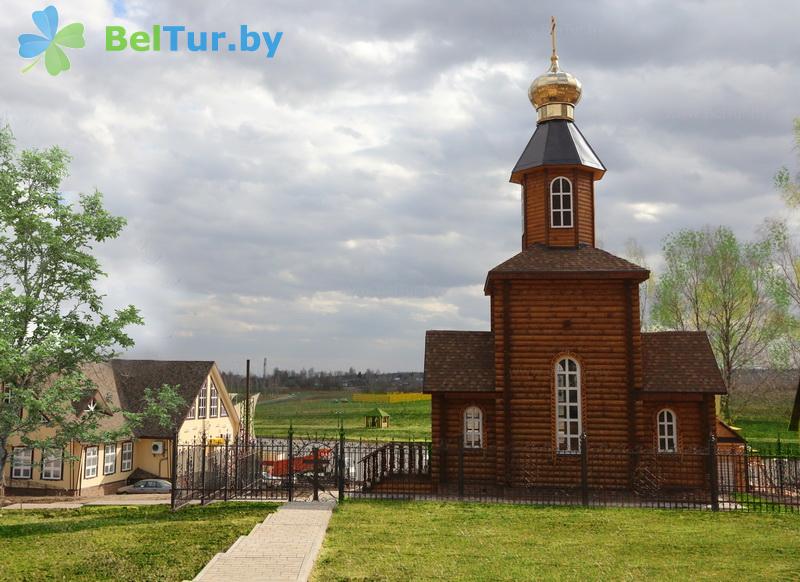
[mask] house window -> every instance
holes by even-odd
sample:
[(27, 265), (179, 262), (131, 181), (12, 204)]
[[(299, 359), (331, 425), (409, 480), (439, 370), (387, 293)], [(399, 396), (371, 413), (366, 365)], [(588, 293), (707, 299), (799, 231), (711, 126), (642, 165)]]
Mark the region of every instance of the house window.
[(121, 470), (123, 472), (132, 470), (133, 450), (133, 443), (129, 441), (122, 443)]
[(205, 382), (201, 388), (201, 389), (197, 400), (198, 418), (202, 419), (207, 417), (207, 387)]
[(33, 449), (29, 447), (14, 447), (12, 454), (12, 479), (30, 479), (32, 476), (33, 454)]
[(186, 419), (187, 420), (191, 420), (195, 419), (196, 415), (196, 400), (192, 401), (191, 406), (187, 414)]
[(573, 225), (572, 184), (566, 177), (557, 177), (550, 183), (551, 217), (551, 227), (558, 228), (566, 228), (574, 226)]
[(557, 447), (559, 452), (568, 453), (578, 453), (580, 449), (580, 436), (582, 432), (581, 421), (580, 388), (580, 372), (578, 363), (570, 358), (562, 358), (557, 362), (555, 371), (557, 411)]
[(116, 444), (106, 444), (104, 448), (104, 465), (103, 474), (108, 475), (112, 474), (116, 472)]
[(88, 403), (87, 405), (86, 412), (90, 413), (94, 413), (98, 411), (98, 404), (95, 398), (92, 398)]
[(42, 470), (41, 476), (42, 480), (61, 480), (63, 469), (63, 450), (50, 449), (45, 451), (43, 455)]
[(658, 433), (658, 452), (673, 453), (677, 451), (676, 426), (676, 421), (674, 411), (667, 409), (660, 410), (657, 417)]
[(210, 382), (210, 406), (209, 417), (219, 417), (219, 400), (218, 391), (212, 379)]
[(228, 415), (226, 407), (223, 401), (221, 399), (220, 402), (220, 412), (219, 416), (222, 417), (227, 417)]
[(84, 478), (88, 479), (96, 477), (98, 469), (98, 447), (94, 446), (92, 447), (87, 447), (85, 454), (85, 463)]
[(464, 415), (464, 446), (467, 448), (482, 448), (482, 412), (480, 408), (472, 406), (465, 410)]

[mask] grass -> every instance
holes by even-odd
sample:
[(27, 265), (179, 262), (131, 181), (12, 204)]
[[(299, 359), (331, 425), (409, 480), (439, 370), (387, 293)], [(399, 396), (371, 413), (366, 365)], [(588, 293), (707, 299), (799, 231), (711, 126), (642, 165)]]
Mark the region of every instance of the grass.
[[(429, 439), (431, 434), (431, 401), (420, 401), (390, 404), (361, 402), (352, 402), (352, 391), (307, 391), (294, 393), (289, 396), (260, 402), (257, 407), (254, 422), (256, 434), (263, 436), (286, 435), (291, 421), (296, 434), (315, 434), (321, 436), (338, 436), (337, 421), (344, 420), (345, 431), (348, 438), (391, 439)], [(364, 414), (378, 406), (390, 414), (390, 425), (388, 429), (368, 429), (364, 427)]]
[(177, 581), (193, 578), (215, 554), (228, 548), (239, 535), (246, 535), (252, 527), (276, 509), (276, 505), (259, 503), (225, 503), (203, 507), (191, 506), (174, 513), (167, 506), (87, 507), (71, 510), (0, 510), (0, 580), (17, 582), (59, 580), (101, 581)]
[(770, 448), (774, 446), (778, 438), (784, 443), (795, 448), (800, 448), (800, 433), (787, 431), (795, 396), (795, 386), (778, 390), (766, 390), (757, 397), (751, 398), (743, 405), (736, 407), (734, 425), (742, 429), (741, 433), (756, 450), (760, 446)]
[(347, 501), (336, 509), (313, 578), (314, 582), (435, 580), (460, 581), (563, 580), (713, 579), (730, 580), (784, 580), (800, 578), (800, 515), (729, 513), (627, 509), (550, 508), (518, 505), (381, 501)]

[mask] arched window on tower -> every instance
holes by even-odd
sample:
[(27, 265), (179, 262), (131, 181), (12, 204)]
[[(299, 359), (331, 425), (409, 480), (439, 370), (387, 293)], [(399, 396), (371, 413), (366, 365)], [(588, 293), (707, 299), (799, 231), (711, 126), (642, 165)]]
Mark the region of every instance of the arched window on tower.
[(469, 406), (464, 412), (464, 447), (469, 448), (482, 448), (482, 437), (483, 433), (482, 426), (482, 413), (481, 409), (475, 406)]
[(675, 453), (677, 450), (677, 443), (676, 418), (674, 412), (669, 409), (662, 409), (657, 416), (658, 444), (658, 451), (665, 453)]
[(582, 430), (581, 414), (580, 381), (580, 368), (578, 362), (571, 358), (566, 357), (558, 360), (555, 368), (556, 396), (557, 450), (562, 453), (580, 453), (580, 438)]
[(573, 208), (572, 185), (569, 179), (562, 177), (557, 177), (550, 182), (550, 190), (551, 227), (556, 228), (568, 228), (573, 226)]

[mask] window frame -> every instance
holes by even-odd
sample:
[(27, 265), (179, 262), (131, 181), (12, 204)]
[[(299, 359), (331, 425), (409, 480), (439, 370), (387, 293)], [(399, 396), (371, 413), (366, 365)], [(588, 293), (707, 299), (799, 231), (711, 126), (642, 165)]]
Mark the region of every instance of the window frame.
[(185, 420), (192, 420), (196, 419), (197, 413), (197, 398), (196, 398), (194, 399), (193, 399)]
[(208, 417), (208, 398), (207, 394), (208, 390), (207, 382), (205, 380), (197, 397), (197, 419), (204, 419)]
[[(103, 471), (103, 476), (116, 474), (117, 460), (117, 447), (116, 443), (111, 444), (104, 444)], [(113, 453), (110, 455), (113, 462), (113, 464), (110, 471), (108, 468), (109, 447), (113, 447)]]
[[(678, 430), (677, 415), (673, 409), (669, 408), (661, 408), (656, 415), (656, 436), (658, 453), (663, 454), (674, 454), (678, 452)], [(665, 433), (662, 437), (662, 425), (665, 429)], [(671, 430), (672, 434), (666, 434), (669, 427)], [(672, 446), (670, 449), (668, 445), (671, 440)], [(666, 416), (662, 422), (662, 414)], [(671, 419), (668, 419), (666, 415), (670, 415)], [(662, 446), (662, 439), (663, 441), (665, 446)]]
[[(572, 181), (568, 178), (564, 176), (557, 176), (550, 181), (549, 193), (550, 228), (573, 228), (575, 223), (574, 198), (574, 191)], [(560, 192), (554, 192), (554, 185), (561, 180), (565, 181), (569, 188), (568, 192), (563, 192), (563, 183), (559, 182)], [(566, 196), (569, 201), (569, 209), (564, 209), (564, 200)], [(555, 209), (554, 199), (558, 195), (559, 209)], [(554, 218), (558, 214), (561, 224), (556, 226)], [(564, 224), (565, 215), (569, 217), (569, 225)]]
[[(483, 448), (483, 411), (478, 405), (470, 405), (464, 411), (462, 416), (463, 422), (463, 442), (464, 448), (471, 449), (479, 449)], [(470, 420), (477, 421), (477, 427), (470, 427)], [(477, 440), (474, 438), (477, 434)]]
[[(121, 445), (121, 450), (120, 471), (123, 472), (131, 471), (133, 467), (133, 441), (124, 441)], [(127, 451), (130, 456), (126, 461), (126, 448), (128, 449)]]
[[(581, 442), (583, 433), (582, 414), (582, 366), (578, 359), (569, 355), (561, 355), (555, 359), (553, 368), (555, 391), (555, 421), (556, 449), (558, 454), (568, 455), (581, 453)], [(575, 377), (575, 386), (569, 386), (571, 377)], [(572, 423), (577, 423), (577, 431), (572, 431)], [(562, 362), (566, 362), (565, 369), (560, 369)], [(570, 363), (574, 364), (574, 370), (570, 370)], [(560, 386), (560, 378), (563, 378), (563, 386)], [(574, 391), (575, 398), (570, 397)], [(562, 392), (564, 397), (560, 399)]]
[[(84, 449), (84, 479), (92, 479), (98, 477), (99, 461), (99, 446), (89, 446)], [(94, 464), (90, 467), (94, 469), (94, 473), (90, 475), (89, 452), (93, 450), (94, 452), (93, 458)]]
[(213, 379), (209, 379), (209, 402), (208, 411), (209, 409), (208, 418), (219, 418), (219, 406), (220, 402), (219, 393)]
[[(34, 455), (32, 447), (24, 446), (17, 446), (12, 448), (11, 479), (20, 480), (29, 480), (33, 478), (33, 467)], [(18, 464), (18, 451), (27, 451), (28, 455), (28, 460), (26, 465)], [(17, 473), (18, 469), (27, 469), (27, 476), (21, 472)]]
[[(42, 451), (42, 462), (40, 474), (41, 480), (55, 481), (59, 481), (63, 479), (63, 475), (64, 453), (63, 449), (47, 449)], [(53, 461), (57, 461), (57, 477), (54, 476), (56, 467), (50, 466), (51, 475), (47, 477), (48, 463)]]

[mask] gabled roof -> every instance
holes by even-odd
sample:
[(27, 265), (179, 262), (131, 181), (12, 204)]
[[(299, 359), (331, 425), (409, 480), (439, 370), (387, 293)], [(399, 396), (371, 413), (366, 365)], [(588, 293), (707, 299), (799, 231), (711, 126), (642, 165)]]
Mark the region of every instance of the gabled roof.
[(528, 170), (547, 165), (581, 165), (593, 170), (597, 179), (601, 178), (606, 169), (575, 124), (567, 120), (551, 120), (539, 124), (513, 170), (510, 182), (521, 183), (523, 173)]
[(484, 331), (452, 331), (430, 330), (426, 332), (424, 377), (423, 388), (424, 392), (491, 391), (495, 390), (494, 345), (493, 333)]
[(584, 244), (577, 247), (551, 247), (538, 243), (531, 246), (490, 270), (486, 279), (485, 294), (489, 294), (489, 280), (497, 278), (576, 278), (610, 277), (629, 278), (637, 280), (646, 280), (649, 276), (649, 270), (600, 249)]
[(661, 332), (642, 333), (643, 392), (683, 392), (717, 394), (726, 394), (727, 390), (724, 383), (707, 335), (705, 331), (669, 331)]
[[(141, 412), (145, 405), (144, 393), (147, 388), (157, 390), (165, 384), (175, 387), (177, 392), (184, 400), (172, 416), (172, 423), (176, 430), (180, 427), (188, 412), (194, 399), (214, 365), (214, 361), (172, 361), (150, 360), (133, 360), (113, 359), (111, 363), (119, 396), (119, 406), (124, 410), (132, 412)], [(137, 437), (152, 437), (167, 438), (173, 436), (171, 430), (160, 426), (157, 422), (151, 421), (136, 428), (134, 432)]]

